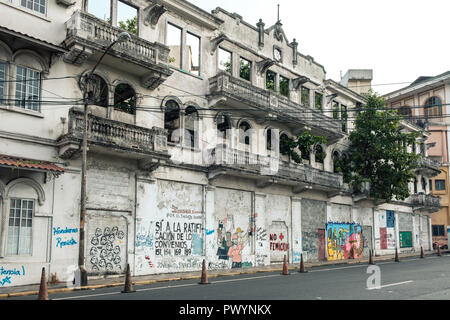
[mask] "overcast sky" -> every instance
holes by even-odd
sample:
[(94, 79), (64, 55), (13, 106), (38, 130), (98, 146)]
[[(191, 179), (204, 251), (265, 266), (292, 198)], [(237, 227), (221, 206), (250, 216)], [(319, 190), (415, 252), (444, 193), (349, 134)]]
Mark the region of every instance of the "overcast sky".
[[(295, 38), (299, 44), (299, 51), (305, 55), (310, 55), (319, 63), (325, 67), (327, 77), (340, 82), (340, 74), (344, 75), (348, 69), (372, 69), (374, 73), (373, 86), (374, 91), (384, 94), (406, 86), (420, 76), (434, 76), (450, 70), (450, 0), (283, 0), (188, 0), (208, 12), (217, 7), (240, 14), (246, 22), (255, 25), (261, 17), (267, 28), (274, 24), (277, 18), (277, 4), (280, 4), (280, 18), (289, 41)], [(384, 85), (391, 83), (403, 83), (398, 85)]]

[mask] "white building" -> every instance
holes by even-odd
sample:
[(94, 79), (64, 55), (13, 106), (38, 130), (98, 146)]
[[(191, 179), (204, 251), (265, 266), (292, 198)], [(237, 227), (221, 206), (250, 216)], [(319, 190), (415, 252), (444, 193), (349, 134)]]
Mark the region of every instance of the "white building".
[[(209, 269), (243, 268), (281, 263), (285, 254), (291, 263), (299, 263), (301, 254), (309, 261), (350, 258), (350, 240), (356, 241), (356, 257), (366, 256), (371, 248), (378, 254), (392, 254), (395, 248), (405, 251), (431, 249), (430, 212), (437, 210), (440, 202), (428, 195), (416, 195), (405, 202), (377, 205), (368, 199), (352, 196), (339, 173), (333, 172), (333, 156), (344, 151), (354, 109), (364, 103), (364, 97), (327, 78), (324, 67), (298, 51), (299, 43), (287, 38), (280, 21), (267, 28), (261, 20), (254, 26), (245, 22), (241, 16), (218, 8), (210, 14), (183, 0), (149, 1), (108, 1), (110, 10), (94, 6), (99, 2), (51, 0), (32, 1), (0, 0), (0, 110), (1, 114), (0, 135), (0, 286), (39, 283), (42, 266), (59, 281), (70, 281), (77, 266), (80, 235), (81, 145), (83, 126), (83, 81), (99, 60), (106, 47), (118, 37), (121, 18), (137, 17), (137, 30), (129, 42), (115, 45), (96, 68), (89, 114), (89, 143), (87, 181), (87, 213), (85, 240), (86, 267), (90, 275), (121, 274), (129, 263), (133, 275), (141, 275), (200, 270), (204, 258)], [(279, 161), (271, 138), (278, 135), (295, 136), (305, 131), (326, 137), (328, 143), (316, 147), (299, 166), (285, 156)], [(338, 227), (349, 231), (349, 237), (336, 239), (331, 233)], [(421, 171), (423, 175), (434, 175), (436, 170), (431, 163)], [(407, 248), (401, 247), (400, 235), (412, 238)]]

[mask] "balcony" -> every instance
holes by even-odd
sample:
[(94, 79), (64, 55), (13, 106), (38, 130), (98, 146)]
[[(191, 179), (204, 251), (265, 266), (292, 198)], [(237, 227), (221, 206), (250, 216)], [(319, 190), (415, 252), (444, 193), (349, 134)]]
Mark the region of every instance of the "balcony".
[[(140, 77), (142, 85), (151, 90), (156, 88), (168, 78), (173, 73), (168, 66), (168, 57), (170, 49), (162, 44), (149, 42), (131, 33), (131, 40), (124, 43), (118, 43), (110, 50), (104, 60), (104, 63), (134, 74)], [(77, 65), (82, 65), (88, 58), (97, 56), (103, 53), (107, 46), (116, 40), (118, 36), (123, 30), (112, 26), (105, 21), (99, 19), (92, 15), (82, 11), (76, 11), (72, 16), (70, 20), (66, 22), (67, 33), (66, 38), (63, 42), (63, 46), (70, 51), (63, 56), (65, 62)]]
[(210, 180), (214, 179), (220, 176), (231, 176), (255, 180), (258, 187), (263, 188), (275, 184), (291, 186), (294, 193), (299, 193), (313, 189), (331, 193), (343, 191), (343, 176), (340, 174), (333, 173), (313, 168), (307, 165), (300, 165), (280, 160), (278, 157), (271, 157), (226, 147), (227, 146), (222, 144), (217, 146), (209, 152), (210, 156), (208, 176)]
[[(169, 160), (169, 156), (167, 148), (167, 132), (163, 129), (155, 127), (151, 129), (145, 128), (95, 116), (90, 114), (88, 118), (88, 143), (89, 151), (99, 152), (103, 154), (116, 155), (139, 160), (140, 167), (146, 170), (150, 170), (155, 166), (159, 166), (160, 163)], [(68, 132), (58, 139), (59, 152), (59, 156), (64, 159), (68, 159), (75, 158), (80, 152), (80, 147), (83, 137), (84, 112), (73, 108), (69, 111)]]
[(419, 194), (414, 194), (410, 197), (410, 201), (413, 207), (413, 211), (416, 213), (431, 213), (439, 211), (442, 207), (441, 206), (440, 200), (441, 200), (439, 196), (434, 196), (430, 194), (418, 193)]
[(248, 82), (235, 78), (224, 72), (221, 72), (217, 75), (209, 79), (210, 100), (226, 98), (228, 105), (235, 106), (240, 109), (244, 105), (252, 108), (256, 111), (255, 116), (260, 117), (266, 116), (273, 120), (278, 120), (288, 124), (291, 123), (294, 128), (304, 130), (300, 127), (308, 127), (313, 134), (324, 136), (328, 139), (329, 143), (333, 143), (344, 137), (340, 124), (329, 117), (316, 110), (303, 106), (273, 92), (253, 86)]
[(433, 177), (437, 176), (440, 172), (440, 163), (429, 158), (424, 157), (420, 157), (418, 161), (418, 168), (416, 169), (416, 173), (420, 174), (427, 177)]

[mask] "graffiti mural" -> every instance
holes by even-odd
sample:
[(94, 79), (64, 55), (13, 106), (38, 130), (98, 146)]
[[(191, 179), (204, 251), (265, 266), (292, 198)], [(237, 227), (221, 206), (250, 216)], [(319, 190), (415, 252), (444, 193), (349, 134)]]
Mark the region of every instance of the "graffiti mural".
[(361, 258), (363, 255), (364, 243), (361, 226), (359, 224), (349, 223), (332, 223), (327, 223), (327, 248), (328, 260), (340, 260), (352, 258)]
[[(218, 221), (217, 238), (217, 255), (219, 260), (231, 261), (231, 268), (243, 268), (242, 252), (249, 241), (249, 238), (252, 234), (252, 219), (250, 219), (247, 231), (245, 231), (239, 227), (235, 228), (234, 217), (228, 214), (227, 217)], [(244, 265), (248, 265), (248, 263), (244, 263)]]
[(96, 227), (94, 234), (89, 235), (88, 262), (89, 270), (95, 273), (102, 272), (121, 273), (124, 269), (124, 258), (125, 250), (124, 246), (125, 242), (125, 232), (117, 226), (109, 226), (102, 228)]

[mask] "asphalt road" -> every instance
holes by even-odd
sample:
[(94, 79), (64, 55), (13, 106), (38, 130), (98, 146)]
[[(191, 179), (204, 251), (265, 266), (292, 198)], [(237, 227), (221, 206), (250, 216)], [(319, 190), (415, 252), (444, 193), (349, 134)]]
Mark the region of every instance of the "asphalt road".
[[(378, 262), (370, 273), (367, 264), (325, 266), (308, 269), (308, 273), (299, 273), (295, 271), (290, 271), (290, 275), (283, 275), (279, 272), (259, 273), (236, 276), (231, 276), (211, 278), (208, 285), (198, 285), (199, 280), (187, 280), (157, 283), (149, 285), (134, 286), (136, 293), (121, 293), (122, 287), (77, 291), (62, 293), (49, 294), (49, 298), (54, 301), (67, 300), (133, 300), (160, 301), (164, 300), (215, 301), (257, 301), (261, 304), (265, 301), (288, 300), (435, 300), (450, 300), (450, 255), (428, 256), (423, 260), (418, 257), (401, 259), (401, 262), (388, 261)], [(36, 300), (36, 296), (13, 297), (6, 300)], [(372, 279), (379, 274), (379, 284)]]

